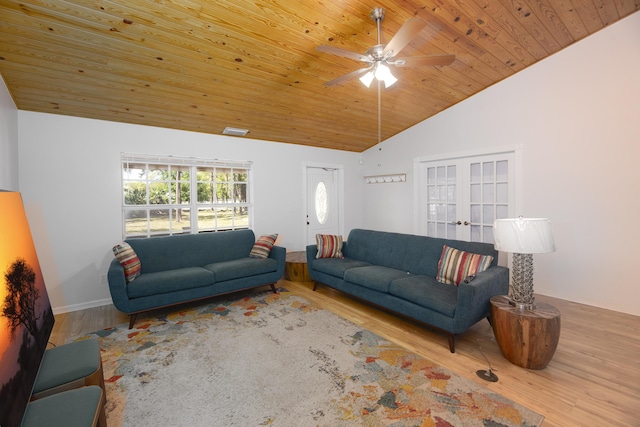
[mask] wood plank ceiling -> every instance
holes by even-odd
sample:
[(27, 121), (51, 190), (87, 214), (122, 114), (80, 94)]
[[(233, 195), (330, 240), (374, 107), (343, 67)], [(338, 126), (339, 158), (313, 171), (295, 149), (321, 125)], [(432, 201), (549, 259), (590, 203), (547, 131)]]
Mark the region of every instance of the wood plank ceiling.
[[(640, 9), (640, 0), (329, 0), (313, 2), (306, 0), (66, 0), (0, 0), (0, 72), (18, 109), (218, 134), (227, 126), (250, 129), (250, 138), (360, 152), (410, 127), (591, 34)], [(382, 126), (378, 135), (378, 100), (375, 82), (368, 90), (356, 79), (340, 86), (325, 87), (323, 83), (362, 67), (363, 63), (317, 51), (315, 47), (324, 44), (362, 53), (377, 42), (376, 24), (368, 17), (374, 7), (383, 7), (387, 13), (382, 25), (383, 43), (388, 41), (408, 18), (419, 17), (429, 24), (402, 52), (402, 56), (454, 53), (457, 60), (449, 66), (393, 69), (400, 82), (381, 92)]]

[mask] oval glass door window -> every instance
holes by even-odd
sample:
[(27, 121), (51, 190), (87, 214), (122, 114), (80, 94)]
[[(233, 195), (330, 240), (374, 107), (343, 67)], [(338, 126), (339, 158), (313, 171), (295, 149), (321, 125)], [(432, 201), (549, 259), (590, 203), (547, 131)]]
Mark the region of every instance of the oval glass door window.
[(315, 210), (317, 219), (320, 224), (324, 224), (327, 220), (328, 208), (328, 203), (327, 192), (325, 184), (321, 180), (316, 187), (315, 196)]

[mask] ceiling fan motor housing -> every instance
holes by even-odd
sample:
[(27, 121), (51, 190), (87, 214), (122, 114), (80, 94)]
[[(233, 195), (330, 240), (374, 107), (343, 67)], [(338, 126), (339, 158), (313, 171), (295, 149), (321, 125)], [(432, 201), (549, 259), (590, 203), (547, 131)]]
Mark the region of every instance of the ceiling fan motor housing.
[(370, 14), (370, 18), (376, 22), (381, 22), (384, 18), (385, 14), (385, 10), (382, 8), (377, 7), (372, 10)]

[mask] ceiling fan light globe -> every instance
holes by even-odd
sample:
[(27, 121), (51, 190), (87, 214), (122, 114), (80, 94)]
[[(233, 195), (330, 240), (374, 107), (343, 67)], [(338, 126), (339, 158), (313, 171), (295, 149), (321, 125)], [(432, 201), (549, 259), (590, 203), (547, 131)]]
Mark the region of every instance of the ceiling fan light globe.
[(387, 76), (391, 74), (391, 73), (388, 67), (384, 64), (380, 62), (378, 62), (377, 64), (376, 62), (375, 73), (375, 78), (380, 81), (384, 81)]
[(367, 72), (367, 73), (360, 77), (360, 81), (368, 88), (369, 88), (374, 78), (374, 72), (372, 71)]

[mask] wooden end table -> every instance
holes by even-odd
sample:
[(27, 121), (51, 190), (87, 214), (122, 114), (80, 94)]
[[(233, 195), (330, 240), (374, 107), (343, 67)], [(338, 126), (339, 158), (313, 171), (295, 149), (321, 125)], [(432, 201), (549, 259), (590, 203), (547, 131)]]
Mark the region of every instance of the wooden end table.
[(554, 355), (560, 337), (560, 312), (554, 306), (538, 301), (534, 310), (522, 310), (511, 304), (508, 296), (495, 296), (490, 299), (491, 307), (491, 321), (496, 340), (504, 357), (514, 364), (529, 369), (538, 370), (546, 367)]
[(306, 255), (306, 251), (300, 251), (298, 252), (289, 252), (286, 254), (285, 269), (284, 275), (286, 280), (298, 282), (311, 282), (312, 280), (309, 274), (308, 269)]

